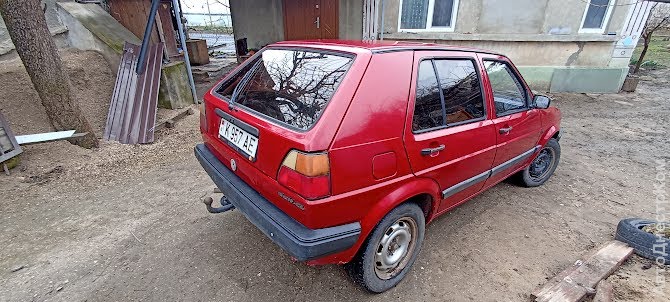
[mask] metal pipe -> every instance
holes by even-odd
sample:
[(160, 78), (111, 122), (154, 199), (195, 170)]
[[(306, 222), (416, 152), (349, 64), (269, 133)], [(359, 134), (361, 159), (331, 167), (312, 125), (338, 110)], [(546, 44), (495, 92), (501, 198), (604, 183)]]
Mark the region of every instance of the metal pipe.
[(199, 102), (196, 91), (189, 57), (188, 52), (186, 45), (186, 38), (183, 25), (181, 21), (182, 16), (180, 6), (179, 0), (172, 0), (174, 12), (175, 12), (175, 16), (178, 20), (177, 25), (180, 41), (183, 50), (184, 56), (184, 63), (185, 61), (188, 76), (191, 87), (191, 91), (193, 96), (194, 103), (199, 105)]
[(146, 26), (141, 47), (137, 66), (136, 67), (136, 74), (140, 75), (144, 70), (144, 66), (146, 59), (146, 54), (149, 44), (149, 42), (155, 21), (156, 14), (159, 6), (160, 0), (152, 0), (152, 3), (150, 12)]
[(385, 8), (385, 0), (381, 0), (381, 5), (382, 9), (381, 16), (381, 26), (379, 27), (380, 29), (380, 40), (384, 40), (384, 26)]

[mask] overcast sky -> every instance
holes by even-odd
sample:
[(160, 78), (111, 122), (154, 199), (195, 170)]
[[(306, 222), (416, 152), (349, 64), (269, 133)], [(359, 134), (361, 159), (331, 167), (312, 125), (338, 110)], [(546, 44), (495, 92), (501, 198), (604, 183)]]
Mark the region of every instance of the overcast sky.
[(182, 8), (185, 13), (207, 13), (208, 9), (207, 6), (208, 2), (211, 13), (224, 14), (228, 14), (230, 13), (228, 8), (221, 3), (228, 5), (228, 0), (181, 0)]

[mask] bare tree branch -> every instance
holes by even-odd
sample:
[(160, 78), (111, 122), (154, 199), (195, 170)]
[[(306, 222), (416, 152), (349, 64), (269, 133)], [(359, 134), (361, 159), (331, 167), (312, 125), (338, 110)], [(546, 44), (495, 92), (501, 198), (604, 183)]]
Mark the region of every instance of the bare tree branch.
[(641, 36), (643, 40), (643, 48), (637, 61), (633, 73), (638, 73), (640, 68), (643, 63), (651, 41), (654, 32), (660, 28), (666, 26), (670, 24), (670, 4), (665, 4), (655, 3), (652, 7)]

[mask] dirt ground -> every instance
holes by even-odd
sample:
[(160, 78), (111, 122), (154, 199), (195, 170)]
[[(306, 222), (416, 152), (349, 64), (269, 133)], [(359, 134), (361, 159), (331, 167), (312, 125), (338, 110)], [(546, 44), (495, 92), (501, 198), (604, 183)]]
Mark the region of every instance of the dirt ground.
[[(612, 238), (618, 220), (627, 217), (655, 218), (654, 187), (656, 160), (670, 160), (669, 129), (670, 125), (669, 72), (657, 70), (642, 82), (637, 93), (613, 95), (556, 94), (553, 103), (563, 111), (562, 159), (554, 176), (542, 187), (527, 189), (503, 182), (437, 220), (428, 227), (423, 250), (405, 281), (386, 293), (372, 296), (351, 283), (339, 266), (310, 267), (293, 261), (238, 212), (210, 215), (199, 200), (215, 187), (193, 156), (192, 147), (200, 141), (197, 115), (185, 117), (175, 128), (160, 130), (153, 145), (129, 146), (106, 142), (97, 150), (83, 150), (62, 142), (26, 147), (19, 166), (8, 176), (0, 175), (0, 301), (66, 301), (175, 300), (198, 301), (528, 301), (530, 292), (579, 258), (584, 252)], [(670, 281), (670, 272), (635, 256), (608, 279), (614, 283), (616, 301), (669, 301), (670, 284), (655, 284), (656, 271)], [(48, 131), (48, 124), (41, 124), (35, 95), (29, 108), (5, 106), (11, 99), (25, 99), (27, 93), (11, 95), (8, 91), (27, 89), (17, 87), (0, 89), (2, 110), (14, 124), (15, 132)], [(107, 112), (98, 94), (111, 93), (111, 85), (105, 91), (88, 95), (93, 108), (85, 110), (99, 130)], [(110, 80), (107, 73), (94, 75), (82, 67), (86, 79), (102, 85)], [(12, 78), (0, 70), (0, 81)], [(72, 83), (79, 85), (76, 75)]]

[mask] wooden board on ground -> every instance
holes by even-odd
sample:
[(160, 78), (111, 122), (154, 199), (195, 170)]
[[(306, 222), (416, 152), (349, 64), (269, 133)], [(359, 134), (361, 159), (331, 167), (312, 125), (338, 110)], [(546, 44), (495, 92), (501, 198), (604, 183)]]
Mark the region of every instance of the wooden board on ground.
[(563, 271), (543, 285), (535, 289), (531, 294), (535, 301), (540, 302), (578, 302), (588, 294), (594, 294), (596, 285), (602, 280), (606, 278), (616, 270), (633, 252), (633, 248), (622, 242), (614, 240), (604, 244), (601, 248), (589, 252), (571, 266)]
[(601, 280), (598, 284), (596, 288), (596, 293), (594, 298), (592, 302), (612, 302), (613, 300), (613, 287), (611, 283), (606, 280)]
[(180, 111), (180, 112), (173, 116), (157, 123), (155, 127), (155, 131), (162, 130), (160, 129), (167, 128), (173, 128), (176, 122), (184, 118), (185, 116), (194, 114), (196, 110), (192, 109), (196, 106), (192, 105)]

